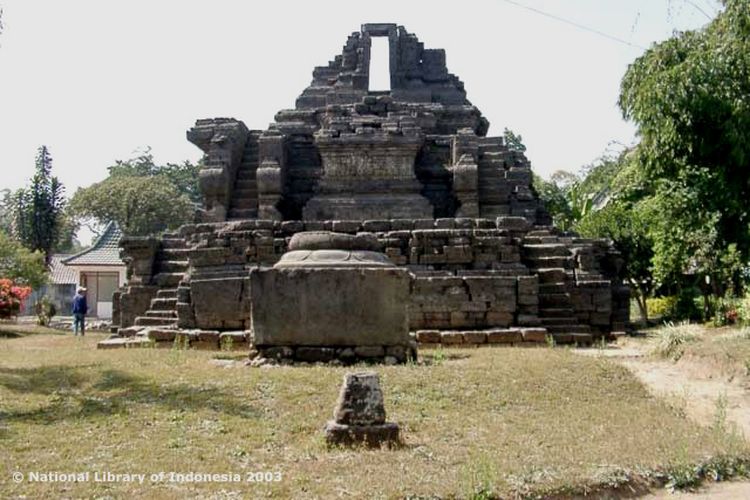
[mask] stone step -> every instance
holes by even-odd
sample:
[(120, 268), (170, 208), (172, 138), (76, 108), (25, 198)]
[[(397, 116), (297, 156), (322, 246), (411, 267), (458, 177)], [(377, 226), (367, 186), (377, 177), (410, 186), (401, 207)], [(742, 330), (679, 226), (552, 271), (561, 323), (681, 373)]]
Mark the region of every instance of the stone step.
[(155, 266), (157, 272), (168, 273), (175, 273), (179, 272), (183, 273), (187, 271), (189, 262), (187, 260), (183, 261), (158, 261)]
[(537, 228), (528, 232), (526, 236), (527, 238), (530, 237), (541, 237), (554, 236), (553, 232), (551, 230), (545, 229), (539, 229), (538, 225)]
[(238, 178), (235, 184), (235, 191), (244, 189), (247, 190), (255, 190), (257, 187), (257, 181), (255, 178), (249, 179), (240, 179)]
[(256, 175), (257, 169), (253, 167), (246, 167), (239, 170), (237, 174), (236, 181), (256, 181)]
[(522, 248), (524, 255), (530, 258), (559, 257), (568, 257), (571, 255), (568, 246), (561, 244), (554, 243), (550, 244), (524, 244)]
[(575, 312), (572, 307), (560, 308), (553, 308), (548, 307), (544, 308), (539, 308), (539, 318), (568, 318), (575, 317)]
[(184, 277), (184, 273), (178, 273), (163, 272), (156, 274), (154, 278), (157, 285), (162, 288), (176, 288), (183, 279)]
[(163, 318), (155, 317), (141, 316), (135, 318), (135, 326), (166, 326), (175, 325), (177, 321), (177, 318)]
[(177, 290), (175, 289), (162, 289), (157, 291), (157, 298), (166, 299), (172, 299), (172, 298), (176, 299), (177, 297)]
[(252, 198), (243, 197), (241, 198), (235, 198), (232, 202), (232, 209), (241, 209), (239, 210), (248, 209), (255, 209), (258, 204), (257, 200)]
[(534, 257), (530, 258), (527, 258), (529, 265), (532, 269), (559, 268), (565, 269), (571, 267), (571, 257)]
[(146, 312), (146, 317), (155, 318), (176, 319), (177, 315), (176, 311), (172, 310), (150, 310)]
[(548, 294), (563, 293), (567, 293), (567, 286), (563, 283), (543, 283), (539, 285), (539, 294)]
[(497, 150), (499, 151), (493, 151), (489, 148), (481, 152), (481, 158), (489, 160), (503, 160), (509, 157), (507, 151)]
[(482, 207), (482, 217), (487, 218), (492, 218), (509, 215), (510, 211), (509, 204), (484, 204)]
[(540, 317), (540, 321), (542, 326), (574, 326), (578, 324), (577, 318), (573, 317), (561, 318), (563, 317), (556, 317), (552, 318), (548, 317)]
[(151, 300), (150, 309), (152, 311), (174, 311), (177, 303), (177, 299), (176, 296), (172, 298), (156, 298)]
[(586, 325), (576, 324), (578, 325), (548, 325), (544, 327), (551, 333), (590, 333), (591, 329), (590, 326)]
[(551, 244), (558, 243), (558, 237), (550, 235), (551, 236), (526, 236), (523, 241), (524, 245), (530, 244), (534, 245), (545, 244)]
[(484, 155), (488, 153), (501, 153), (508, 150), (500, 143), (486, 143), (484, 144), (480, 143), (478, 147), (480, 158)]
[(229, 212), (229, 219), (238, 220), (249, 219), (253, 219), (257, 218), (257, 209), (238, 209), (232, 208)]
[(186, 248), (169, 248), (167, 249), (162, 249), (157, 256), (157, 261), (187, 261), (190, 249)]
[(150, 339), (143, 337), (134, 337), (130, 338), (112, 338), (103, 340), (97, 343), (97, 349), (108, 349), (125, 348), (144, 347), (148, 347), (152, 345)]
[(186, 243), (184, 239), (178, 237), (172, 238), (168, 238), (164, 237), (162, 240), (162, 245), (163, 249), (181, 249), (186, 247)]
[(562, 309), (571, 307), (571, 300), (569, 294), (547, 294), (543, 295), (539, 295), (539, 303), (540, 309)]
[(550, 334), (557, 344), (568, 344), (589, 345), (593, 343), (593, 335), (587, 332), (550, 332)]
[(564, 268), (536, 268), (536, 273), (539, 277), (539, 283), (557, 283), (564, 282), (567, 276), (566, 272)]

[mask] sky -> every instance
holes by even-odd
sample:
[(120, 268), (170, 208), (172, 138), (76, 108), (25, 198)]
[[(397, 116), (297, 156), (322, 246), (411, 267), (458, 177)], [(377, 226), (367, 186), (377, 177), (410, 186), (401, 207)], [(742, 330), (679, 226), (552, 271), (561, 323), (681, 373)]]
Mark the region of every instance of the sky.
[[(522, 135), (534, 170), (545, 177), (560, 169), (575, 171), (599, 157), (613, 143), (632, 144), (636, 128), (622, 119), (617, 103), (620, 81), (629, 64), (651, 44), (668, 38), (675, 30), (695, 29), (707, 23), (720, 7), (716, 0), (370, 0), (338, 0), (253, 2), (236, 0), (193, 1), (189, 0), (0, 0), (4, 29), (0, 37), (0, 189), (22, 187), (32, 174), (37, 147), (47, 145), (53, 158), (53, 169), (71, 196), (75, 189), (104, 179), (115, 160), (131, 158), (149, 146), (157, 162), (197, 161), (202, 153), (185, 139), (185, 133), (198, 118), (233, 117), (258, 130), (267, 127), (278, 110), (292, 108), (296, 98), (310, 82), (313, 66), (322, 65), (339, 53), (348, 35), (366, 22), (396, 22), (418, 36), (427, 48), (445, 48), (448, 68), (464, 82), (469, 99), (491, 121), (490, 135), (501, 135), (505, 126)], [(548, 16), (542, 12), (603, 33), (598, 34)]]

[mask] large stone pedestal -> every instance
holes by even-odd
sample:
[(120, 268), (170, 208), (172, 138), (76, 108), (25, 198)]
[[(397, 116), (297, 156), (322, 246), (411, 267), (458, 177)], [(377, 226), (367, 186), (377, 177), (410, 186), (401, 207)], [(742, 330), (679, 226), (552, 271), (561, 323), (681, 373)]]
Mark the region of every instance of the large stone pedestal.
[(354, 362), (360, 359), (405, 362), (411, 350), (406, 307), (409, 299), (410, 273), (392, 264), (384, 254), (374, 251), (380, 245), (372, 235), (356, 236), (322, 232), (296, 234), (290, 245), (290, 251), (271, 269), (258, 269), (251, 272), (252, 317), (255, 347), (267, 357), (293, 358), (306, 361), (329, 361), (336, 358), (346, 362)]

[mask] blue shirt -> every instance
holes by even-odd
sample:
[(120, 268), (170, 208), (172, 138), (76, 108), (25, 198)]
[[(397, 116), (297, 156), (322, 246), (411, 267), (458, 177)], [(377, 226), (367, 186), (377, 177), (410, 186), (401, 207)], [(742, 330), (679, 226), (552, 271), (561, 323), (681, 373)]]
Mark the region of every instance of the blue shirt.
[(77, 294), (73, 301), (73, 306), (72, 310), (73, 314), (86, 314), (88, 310), (86, 298), (83, 294)]

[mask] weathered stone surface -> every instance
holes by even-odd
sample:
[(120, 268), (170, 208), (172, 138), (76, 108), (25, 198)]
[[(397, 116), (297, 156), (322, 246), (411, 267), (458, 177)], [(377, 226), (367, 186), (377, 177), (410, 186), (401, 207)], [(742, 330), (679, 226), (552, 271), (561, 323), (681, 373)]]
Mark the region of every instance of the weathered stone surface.
[[(553, 229), (551, 219), (531, 188), (531, 166), (522, 153), (510, 149), (502, 137), (487, 137), (489, 123), (466, 97), (463, 83), (447, 69), (444, 50), (426, 48), (401, 25), (368, 23), (348, 38), (342, 53), (313, 71), (313, 83), (300, 94), (294, 110), (281, 110), (268, 130), (250, 130), (240, 121), (228, 118), (198, 120), (187, 136), (207, 157), (199, 179), (205, 202), (197, 214), (198, 221), (162, 238), (123, 239), (123, 256), (128, 266), (129, 288), (117, 293), (113, 310), (121, 326), (177, 324), (182, 329), (239, 330), (251, 328), (250, 288), (247, 269), (263, 270), (278, 263), (302, 266), (337, 261), (344, 267), (375, 258), (358, 252), (383, 251), (382, 266), (394, 264), (419, 275), (409, 297), (398, 296), (408, 308), (412, 330), (458, 328), (472, 331), (496, 327), (541, 325), (551, 308), (568, 311), (554, 327), (575, 326), (575, 321), (594, 326), (595, 336), (624, 327), (628, 320), (629, 291), (621, 286), (623, 261), (608, 242), (573, 237)], [(298, 318), (293, 337), (307, 335), (299, 313), (328, 303), (341, 312), (342, 304), (364, 303), (353, 285), (348, 293), (322, 293), (299, 305), (289, 293), (263, 315)], [(391, 90), (387, 93), (369, 93), (370, 36), (389, 36), (391, 54)], [(330, 330), (361, 336), (370, 334), (333, 312), (326, 317)], [(343, 244), (340, 235), (297, 246), (303, 230), (338, 231), (354, 238)], [(420, 284), (421, 276), (441, 274), (447, 283)], [(469, 281), (462, 278), (486, 278), (488, 282), (511, 280), (511, 287)], [(393, 345), (374, 337), (359, 345)]]
[(251, 347), (249, 343), (250, 337), (250, 332), (244, 331), (229, 331), (225, 332), (221, 332), (219, 338), (219, 344), (222, 349), (233, 350), (247, 350)]
[(470, 344), (483, 344), (487, 342), (487, 333), (480, 331), (467, 331), (463, 333), (465, 343)]
[(487, 342), (490, 344), (517, 343), (522, 341), (522, 334), (520, 330), (516, 329), (501, 329), (497, 330), (492, 330), (487, 332)]
[(375, 372), (346, 373), (334, 412), (334, 419), (336, 423), (350, 425), (369, 425), (385, 423), (386, 416), (383, 397), (378, 376)]
[(149, 328), (147, 332), (147, 337), (155, 341), (160, 342), (166, 341), (170, 342), (174, 340), (176, 336), (178, 330), (174, 329)]
[(402, 269), (369, 269), (365, 268), (335, 269), (320, 269), (299, 268), (295, 269), (252, 270), (251, 275), (252, 310), (255, 344), (259, 346), (271, 345), (346, 346), (371, 345), (404, 345), (408, 340), (408, 327), (406, 308), (409, 298), (409, 273)]
[(417, 342), (422, 343), (441, 343), (441, 332), (438, 330), (420, 330), (416, 332), (416, 338)]
[(546, 338), (548, 334), (547, 330), (544, 328), (522, 328), (521, 332), (524, 342), (533, 342), (542, 343), (546, 342)]
[(363, 358), (381, 358), (385, 356), (385, 350), (383, 346), (379, 345), (376, 346), (366, 345), (355, 346), (354, 351), (357, 356)]
[(387, 423), (383, 397), (378, 376), (375, 372), (360, 372), (345, 375), (344, 380), (334, 412), (334, 419), (326, 424), (325, 431), (326, 442), (330, 445), (351, 445), (358, 444), (373, 447), (384, 445), (396, 445), (399, 440), (399, 428), (397, 424)]
[(398, 425), (394, 423), (387, 423), (376, 425), (361, 426), (351, 425), (344, 425), (331, 421), (325, 425), (325, 438), (328, 445), (333, 446), (343, 446), (362, 445), (375, 448), (385, 446), (389, 447), (398, 445), (400, 440), (400, 429)]
[(455, 345), (464, 343), (464, 336), (462, 332), (452, 331), (443, 331), (441, 333), (440, 342), (445, 345)]
[(295, 358), (300, 361), (311, 362), (327, 362), (332, 361), (335, 357), (335, 351), (333, 348), (317, 347), (297, 347), (295, 350)]

